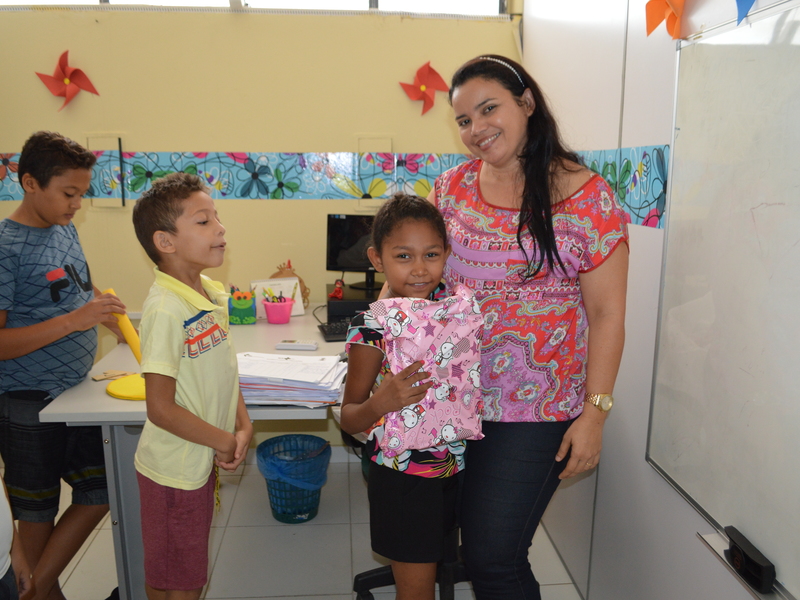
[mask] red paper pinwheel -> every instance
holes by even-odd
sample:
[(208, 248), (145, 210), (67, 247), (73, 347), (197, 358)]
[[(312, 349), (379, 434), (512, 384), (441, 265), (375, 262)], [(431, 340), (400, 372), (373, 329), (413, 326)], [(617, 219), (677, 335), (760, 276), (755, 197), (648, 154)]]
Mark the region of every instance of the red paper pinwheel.
[(64, 103), (59, 110), (63, 109), (82, 89), (97, 95), (99, 94), (87, 76), (79, 69), (68, 66), (68, 51), (65, 51), (60, 57), (53, 75), (51, 76), (40, 73), (36, 73), (53, 95), (58, 96), (65, 97)]
[(410, 99), (415, 100), (423, 100), (423, 105), (422, 114), (424, 115), (434, 104), (435, 91), (449, 91), (449, 88), (440, 75), (430, 66), (430, 61), (417, 70), (413, 84), (399, 83), (403, 88)]

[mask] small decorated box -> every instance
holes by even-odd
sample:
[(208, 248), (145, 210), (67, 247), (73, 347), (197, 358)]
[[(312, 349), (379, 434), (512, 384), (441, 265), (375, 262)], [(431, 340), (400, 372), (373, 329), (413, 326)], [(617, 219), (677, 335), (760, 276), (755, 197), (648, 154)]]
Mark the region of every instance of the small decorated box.
[(256, 320), (256, 304), (253, 292), (243, 292), (238, 290), (235, 286), (231, 286), (231, 295), (229, 299), (229, 322), (233, 325), (255, 324)]

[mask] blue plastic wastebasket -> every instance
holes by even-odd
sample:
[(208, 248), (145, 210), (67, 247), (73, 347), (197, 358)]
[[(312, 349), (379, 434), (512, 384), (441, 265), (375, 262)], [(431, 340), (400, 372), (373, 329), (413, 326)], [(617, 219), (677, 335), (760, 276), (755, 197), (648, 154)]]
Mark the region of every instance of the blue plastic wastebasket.
[(280, 522), (294, 524), (308, 521), (317, 516), (322, 488), (327, 478), (327, 467), (330, 461), (331, 451), (330, 443), (317, 436), (301, 434), (292, 434), (274, 437), (259, 444), (257, 448), (257, 461), (260, 473), (265, 477), (273, 517)]

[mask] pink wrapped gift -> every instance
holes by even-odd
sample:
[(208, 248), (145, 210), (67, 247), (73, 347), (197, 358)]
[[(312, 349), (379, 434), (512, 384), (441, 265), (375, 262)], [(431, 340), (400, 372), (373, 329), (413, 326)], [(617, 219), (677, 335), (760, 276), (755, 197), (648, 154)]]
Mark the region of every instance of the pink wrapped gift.
[(419, 359), (424, 362), (422, 370), (429, 372), (433, 384), (422, 401), (385, 415), (385, 431), (379, 445), (386, 456), (393, 457), (407, 450), (431, 448), (466, 439), (482, 439), (481, 420), (483, 408), (480, 384), (480, 347), (483, 330), (483, 318), (472, 292), (462, 285), (457, 285), (453, 295), (438, 301), (409, 298), (392, 298), (375, 302), (370, 305), (371, 313), (383, 328), (387, 359), (392, 373), (397, 373)]

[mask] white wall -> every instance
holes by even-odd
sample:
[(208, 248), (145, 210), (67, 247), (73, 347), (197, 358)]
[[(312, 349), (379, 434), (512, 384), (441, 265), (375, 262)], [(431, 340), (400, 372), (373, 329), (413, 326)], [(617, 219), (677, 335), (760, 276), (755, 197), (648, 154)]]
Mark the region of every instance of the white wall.
[(625, 42), (625, 28), (628, 0), (525, 0), (523, 21), (523, 53), (525, 66), (543, 89), (559, 122), (562, 134), (568, 145), (577, 150), (596, 150), (614, 148), (618, 146)]
[[(710, 533), (714, 529), (645, 461), (663, 242), (662, 231), (632, 225), (626, 346), (615, 390), (615, 408), (606, 424), (602, 460), (597, 475), (560, 489), (543, 523), (587, 600), (745, 600), (753, 598), (697, 538), (696, 533)], [(649, 37), (645, 36), (645, 0), (558, 0), (526, 0), (523, 21), (524, 62), (552, 100), (567, 140), (575, 149), (592, 150), (671, 143), (677, 47), (662, 25)], [(684, 4), (683, 36), (702, 31), (736, 18), (736, 3), (732, 0), (697, 0)], [(777, 1), (757, 0), (752, 11), (775, 5)]]
[(663, 231), (633, 225), (630, 229), (631, 247), (626, 345), (620, 373), (615, 389), (615, 407), (606, 424), (602, 462), (599, 470), (589, 580), (589, 600), (645, 599), (650, 600), (746, 600), (752, 597), (698, 539), (696, 533), (710, 533), (714, 529), (660, 476), (645, 461), (662, 253)]
[[(559, 123), (565, 142), (575, 150), (594, 150), (616, 148), (619, 143), (626, 22), (628, 0), (605, 0), (601, 3), (582, 0), (526, 0), (523, 21), (523, 53), (525, 66), (540, 85)], [(597, 472), (562, 483), (555, 495), (542, 521), (579, 591), (586, 597), (589, 583), (589, 566)]]

